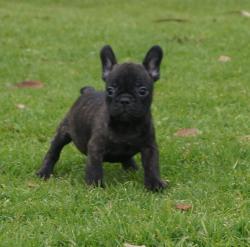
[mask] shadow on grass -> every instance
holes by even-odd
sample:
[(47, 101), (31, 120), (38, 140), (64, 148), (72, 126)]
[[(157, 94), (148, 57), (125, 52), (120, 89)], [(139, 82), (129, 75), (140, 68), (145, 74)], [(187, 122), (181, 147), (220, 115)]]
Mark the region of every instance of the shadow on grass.
[[(139, 169), (136, 171), (130, 171), (132, 170), (125, 171), (122, 167), (120, 163), (104, 163), (103, 165), (104, 173), (104, 177), (105, 185), (110, 186), (114, 186), (120, 184), (124, 184), (128, 182), (133, 181), (139, 183), (143, 185), (143, 171), (142, 166), (141, 168), (139, 164)], [(80, 183), (84, 183), (85, 173), (86, 162), (86, 158), (83, 158), (85, 159), (81, 162), (78, 160), (71, 161), (67, 160), (68, 161), (59, 162), (55, 168), (54, 175), (55, 178), (70, 178), (72, 184)]]

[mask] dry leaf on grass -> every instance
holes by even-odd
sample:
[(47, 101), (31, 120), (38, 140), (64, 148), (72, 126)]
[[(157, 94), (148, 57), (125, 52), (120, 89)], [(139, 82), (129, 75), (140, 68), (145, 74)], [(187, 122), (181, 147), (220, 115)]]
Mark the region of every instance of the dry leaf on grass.
[(33, 88), (38, 89), (43, 87), (44, 85), (41, 81), (31, 80), (27, 80), (16, 84), (15, 86), (18, 88)]
[(240, 11), (238, 10), (234, 11), (225, 12), (225, 14), (237, 14), (245, 17), (250, 18), (250, 12), (249, 11), (241, 10)]
[(240, 13), (242, 16), (250, 18), (250, 12), (243, 10), (241, 11), (240, 12)]
[(133, 245), (128, 243), (124, 243), (124, 247), (147, 247), (144, 245)]
[(178, 130), (174, 135), (178, 137), (193, 137), (198, 135), (199, 133), (200, 135), (200, 131), (196, 128), (185, 128)]
[(244, 142), (250, 142), (250, 135), (244, 135), (246, 136), (242, 136), (238, 139), (241, 141)]
[(30, 188), (35, 188), (39, 186), (40, 185), (33, 183), (35, 182), (29, 181), (31, 182), (28, 182), (27, 186)]
[(21, 110), (26, 108), (27, 107), (23, 104), (16, 104), (16, 108), (21, 109)]
[(231, 61), (231, 57), (223, 55), (221, 55), (218, 59), (218, 61), (223, 63), (230, 62)]
[(176, 209), (183, 211), (187, 211), (191, 209), (192, 207), (192, 205), (188, 204), (176, 204), (175, 208), (176, 206)]

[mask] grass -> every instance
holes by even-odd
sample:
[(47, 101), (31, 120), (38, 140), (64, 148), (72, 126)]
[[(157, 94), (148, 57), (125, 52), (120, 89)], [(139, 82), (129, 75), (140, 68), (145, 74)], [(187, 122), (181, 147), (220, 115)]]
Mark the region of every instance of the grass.
[[(239, 139), (250, 134), (250, 42), (250, 19), (230, 11), (250, 10), (249, 1), (220, 0), (198, 1), (190, 0), (146, 1), (62, 1), (2, 1), (0, 3), (0, 140), (0, 246), (121, 246), (125, 243), (150, 246), (246, 246), (250, 244), (249, 192), (250, 174), (250, 141)], [(101, 80), (101, 69), (98, 50), (105, 44), (111, 44), (121, 62), (130, 60), (140, 62), (151, 45), (160, 44), (165, 52), (160, 81), (156, 83), (153, 109), (159, 147), (162, 178), (170, 180), (171, 188), (160, 194), (144, 191), (142, 168), (135, 174), (127, 174), (117, 165), (105, 164), (106, 189), (90, 188), (83, 183), (85, 160), (72, 144), (66, 147), (55, 170), (55, 176), (47, 182), (41, 181), (34, 175), (40, 164), (58, 123), (79, 94), (79, 89), (85, 85), (92, 85), (101, 90), (104, 86)], [(25, 79), (42, 80), (46, 86), (41, 89), (15, 89), (12, 85)], [(200, 129), (201, 134), (195, 137), (180, 138), (173, 135), (178, 129), (191, 127)], [(174, 209), (177, 203), (191, 204), (193, 208), (185, 213)], [(154, 22), (165, 18), (184, 18), (188, 22)], [(231, 56), (232, 61), (225, 63), (218, 62), (219, 55)], [(16, 109), (16, 104), (26, 104), (25, 110)]]

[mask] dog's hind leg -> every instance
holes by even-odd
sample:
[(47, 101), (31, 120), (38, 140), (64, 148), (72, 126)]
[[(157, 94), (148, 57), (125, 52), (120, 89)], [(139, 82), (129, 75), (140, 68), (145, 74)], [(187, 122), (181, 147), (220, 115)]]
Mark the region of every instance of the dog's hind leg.
[(129, 170), (134, 171), (138, 170), (138, 167), (133, 157), (131, 157), (131, 158), (123, 162), (122, 163), (122, 168), (125, 170)]
[(53, 171), (53, 169), (60, 156), (60, 154), (62, 150), (65, 145), (71, 142), (71, 140), (70, 135), (65, 131), (66, 127), (65, 120), (59, 127), (55, 136), (52, 141), (49, 149), (43, 161), (42, 167), (40, 169), (37, 173), (38, 176), (42, 178), (47, 179), (49, 178)]

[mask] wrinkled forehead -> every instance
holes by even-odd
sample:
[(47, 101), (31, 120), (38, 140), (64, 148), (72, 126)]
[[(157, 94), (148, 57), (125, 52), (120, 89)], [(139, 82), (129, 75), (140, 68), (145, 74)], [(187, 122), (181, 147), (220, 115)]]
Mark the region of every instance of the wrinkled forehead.
[(145, 86), (151, 84), (151, 80), (148, 74), (143, 66), (139, 64), (127, 63), (123, 63), (125, 64), (121, 64), (115, 65), (110, 75), (109, 80), (109, 84), (115, 85), (118, 86), (126, 86), (131, 87), (143, 85)]

